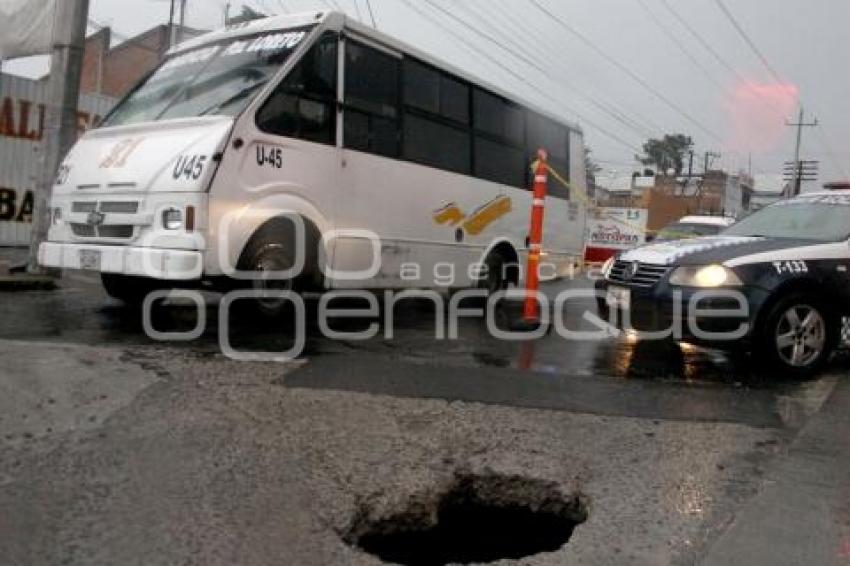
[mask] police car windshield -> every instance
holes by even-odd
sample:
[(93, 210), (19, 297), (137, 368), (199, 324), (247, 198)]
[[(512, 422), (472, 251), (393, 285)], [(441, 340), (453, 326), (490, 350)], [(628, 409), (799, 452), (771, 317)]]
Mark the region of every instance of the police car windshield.
[(104, 121), (104, 127), (206, 115), (237, 115), (246, 107), (252, 98), (274, 75), (305, 38), (312, 26), (286, 30), (281, 30), (233, 39), (179, 53), (167, 59), (120, 104)]
[(662, 242), (705, 236), (717, 235), (721, 231), (723, 227), (719, 225), (692, 223), (675, 223), (664, 228), (659, 232), (656, 241)]
[(806, 197), (780, 202), (766, 208), (741, 221), (723, 232), (724, 236), (759, 236), (777, 238), (787, 238), (829, 242), (844, 240), (850, 235), (850, 195), (827, 195), (829, 196)]

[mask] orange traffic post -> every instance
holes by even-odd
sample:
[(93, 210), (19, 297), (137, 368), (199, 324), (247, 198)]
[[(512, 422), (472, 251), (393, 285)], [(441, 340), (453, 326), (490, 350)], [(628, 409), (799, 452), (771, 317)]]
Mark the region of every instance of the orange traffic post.
[(547, 163), (548, 153), (541, 148), (538, 152), (538, 158), (535, 168), (535, 173), (533, 189), (533, 199), (529, 237), (529, 252), (527, 266), (526, 289), (526, 295), (523, 313), (523, 321), (529, 325), (538, 324), (540, 320), (539, 305), (536, 294), (539, 289), (539, 268), (542, 251), (543, 229), (545, 204), (548, 182), (548, 167)]

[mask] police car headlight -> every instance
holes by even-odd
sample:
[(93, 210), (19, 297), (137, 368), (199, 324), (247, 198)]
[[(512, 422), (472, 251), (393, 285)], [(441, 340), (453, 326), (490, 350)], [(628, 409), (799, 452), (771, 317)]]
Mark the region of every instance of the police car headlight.
[(609, 275), (615, 263), (615, 257), (611, 257), (605, 262), (601, 268), (601, 274), (602, 278), (608, 278)]
[(163, 211), (162, 216), (162, 225), (167, 230), (180, 230), (183, 226), (183, 216), (181, 210), (170, 208)]
[(671, 276), (670, 281), (671, 285), (686, 287), (707, 288), (730, 287), (735, 287), (743, 285), (740, 279), (731, 269), (721, 265), (709, 265), (707, 266), (690, 266), (680, 267), (675, 270)]

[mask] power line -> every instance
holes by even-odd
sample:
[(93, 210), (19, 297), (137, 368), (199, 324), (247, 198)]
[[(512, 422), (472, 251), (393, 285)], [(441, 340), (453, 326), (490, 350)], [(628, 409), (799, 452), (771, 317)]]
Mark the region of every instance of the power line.
[[(714, 0), (716, 4), (752, 51), (775, 81), (780, 84), (785, 84), (785, 80), (754, 42), (740, 24), (722, 0)], [(831, 162), (841, 173), (844, 177), (848, 177), (846, 170), (843, 165), (837, 157), (828, 139), (824, 133), (817, 130), (819, 134), (819, 140)], [(798, 153), (799, 151), (799, 140), (798, 142)], [(797, 158), (799, 161), (799, 154)]]
[(735, 67), (727, 62), (708, 41), (703, 38), (690, 24), (669, 2), (669, 0), (660, 0), (662, 4), (670, 13), (689, 33), (703, 48), (707, 50), (718, 63), (729, 71), (742, 83), (749, 83), (749, 81), (739, 73)]
[[(511, 44), (517, 51), (507, 50), (501, 42), (473, 27), (466, 23), (429, 1), (424, 0), (434, 8), (439, 10), (490, 42), (507, 51), (516, 57), (520, 58), (539, 72), (545, 75), (549, 73), (549, 69), (541, 66), (532, 58), (523, 52), (524, 47), (514, 40), (508, 35), (503, 36), (501, 39)], [(641, 136), (645, 136), (646, 132), (641, 130), (624, 118), (606, 108), (598, 101), (589, 96), (584, 94), (572, 87), (570, 87), (572, 91), (602, 112), (606, 113), (626, 127)], [(482, 14), (473, 14), (486, 23), (490, 23), (483, 19)], [(497, 33), (500, 31), (491, 25), (490, 28)]]
[(708, 80), (722, 91), (725, 88), (692, 53), (688, 50), (684, 44), (670, 29), (661, 19), (656, 13), (651, 10), (644, 0), (636, 0), (641, 7), (654, 22), (665, 34), (672, 41), (676, 44), (681, 52), (692, 62), (694, 66), (698, 68)]
[(723, 140), (720, 136), (694, 118), (679, 106), (622, 63), (602, 49), (594, 42), (581, 33), (563, 19), (536, 0), (528, 0), (532, 5), (545, 14), (607, 61), (622, 71), (665, 104), (701, 130), (717, 140)]
[(723, 13), (742, 38), (756, 55), (777, 83), (781, 84), (784, 82), (781, 76), (766, 58), (726, 6), (722, 0), (714, 0), (715, 3)]
[(377, 25), (376, 21), (375, 12), (373, 9), (372, 5), (371, 0), (366, 0), (366, 2), (368, 10), (372, 24), (373, 29), (377, 29)]
[(720, 55), (720, 53), (705, 39), (696, 30), (670, 3), (669, 0), (659, 0), (666, 9), (693, 38), (723, 67), (729, 71), (736, 79), (741, 84), (750, 87), (751, 92), (763, 100), (767, 106), (777, 114), (783, 120), (787, 117), (784, 110), (778, 107), (775, 102), (757, 89), (752, 81), (743, 76), (736, 68)]
[[(654, 131), (661, 131), (661, 128), (654, 124), (644, 116), (641, 116), (642, 122), (633, 117), (626, 111), (618, 107), (613, 102), (607, 101), (598, 94), (588, 94), (579, 90), (571, 83), (561, 83), (573, 90), (576, 94), (592, 105), (613, 118), (642, 137), (652, 137)], [(522, 45), (520, 41), (511, 39), (515, 29), (523, 32), (529, 37), (542, 39), (550, 35), (530, 25), (523, 26), (523, 20), (507, 20), (507, 33), (502, 29), (492, 26), (492, 22), (485, 20), (483, 10), (477, 10), (478, 17), (490, 24), (493, 29), (507, 40), (511, 40), (513, 44), (521, 50), (525, 49), (525, 45)], [(545, 45), (540, 45), (537, 51), (538, 56), (542, 54), (541, 59), (551, 59), (550, 55), (544, 50)], [(495, 19), (500, 10), (492, 9), (489, 14)], [(563, 58), (556, 61), (565, 69)], [(528, 46), (537, 46), (537, 42), (529, 41)], [(500, 19), (500, 23), (505, 23), (505, 19)], [(552, 49), (557, 51), (557, 46)], [(486, 0), (492, 3), (494, 0)]]
[(353, 4), (354, 4), (357, 16), (358, 21), (362, 21), (362, 14), (358, 0), (352, 0)]
[[(494, 38), (459, 18), (450, 12), (437, 5), (431, 0), (422, 0), (430, 6), (444, 14), (448, 17), (496, 46), (506, 52), (530, 66), (554, 82), (550, 75), (550, 71), (540, 65), (535, 61), (524, 53), (519, 53), (506, 47)], [(555, 98), (547, 95), (548, 99), (558, 102)], [(601, 131), (607, 131), (597, 125), (595, 127)], [(570, 110), (577, 115), (581, 116), (579, 113), (572, 109)], [(583, 118), (587, 123), (592, 124), (590, 120)], [(524, 77), (518, 77), (525, 81)], [(614, 135), (609, 132), (609, 135)]]
[[(472, 42), (466, 37), (445, 26), (410, 0), (401, 0), (406, 6), (471, 49), (481, 57), (487, 60), (522, 83), (527, 83), (528, 78), (521, 75), (488, 52), (482, 49)], [(640, 151), (636, 147), (619, 136), (615, 134), (587, 119), (582, 117), (576, 112), (565, 105), (559, 100), (544, 92), (540, 94), (552, 103), (562, 106), (581, 118), (588, 124), (602, 134), (619, 143), (633, 151)]]

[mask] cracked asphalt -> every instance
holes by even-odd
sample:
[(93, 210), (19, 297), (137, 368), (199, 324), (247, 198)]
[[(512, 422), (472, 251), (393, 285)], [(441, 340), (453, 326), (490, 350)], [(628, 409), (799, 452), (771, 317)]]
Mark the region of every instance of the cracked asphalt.
[[(533, 344), (507, 344), (490, 338), (477, 320), (463, 320), (458, 342), (433, 339), (434, 310), (414, 303), (401, 309), (394, 341), (340, 342), (325, 339), (310, 325), (305, 355), (290, 363), (235, 362), (220, 354), (216, 333), (216, 307), (209, 307), (209, 330), (198, 341), (181, 344), (156, 343), (144, 335), (138, 315), (107, 299), (90, 277), (74, 276), (53, 293), (0, 294), (0, 560), (5, 564), (380, 564), (379, 560), (345, 544), (343, 537), (364, 508), (381, 517), (395, 516), (410, 500), (445, 489), (458, 474), (502, 474), (555, 482), (566, 495), (580, 495), (588, 504), (588, 518), (560, 551), (523, 558), (521, 564), (667, 564), (728, 563), (729, 557), (748, 556), (747, 563), (783, 564), (811, 556), (815, 563), (847, 564), (850, 559), (847, 355), (839, 355), (824, 375), (801, 384), (758, 373), (754, 363), (713, 352), (636, 345), (614, 339), (598, 343), (570, 343), (553, 335)], [(286, 347), (289, 331), (241, 318), (230, 334), (241, 348), (270, 349)], [(155, 321), (165, 327), (192, 325), (191, 309), (176, 305), (164, 308)], [(776, 486), (796, 491), (792, 498)]]

